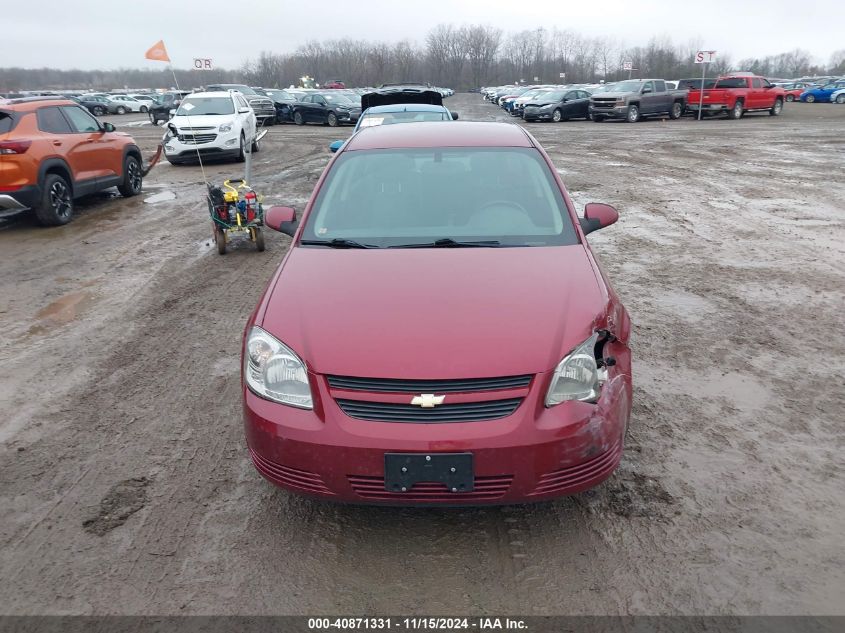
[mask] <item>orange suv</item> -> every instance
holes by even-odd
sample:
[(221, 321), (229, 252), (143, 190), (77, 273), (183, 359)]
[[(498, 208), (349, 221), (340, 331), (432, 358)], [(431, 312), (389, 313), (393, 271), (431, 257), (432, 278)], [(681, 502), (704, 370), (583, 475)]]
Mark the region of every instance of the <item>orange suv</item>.
[(0, 105), (0, 216), (30, 208), (41, 225), (60, 225), (71, 221), (75, 198), (115, 186), (125, 198), (138, 194), (142, 188), (142, 160), (140, 150), (130, 135), (115, 131), (113, 124), (100, 122), (77, 103), (66, 99), (37, 97), (12, 100)]

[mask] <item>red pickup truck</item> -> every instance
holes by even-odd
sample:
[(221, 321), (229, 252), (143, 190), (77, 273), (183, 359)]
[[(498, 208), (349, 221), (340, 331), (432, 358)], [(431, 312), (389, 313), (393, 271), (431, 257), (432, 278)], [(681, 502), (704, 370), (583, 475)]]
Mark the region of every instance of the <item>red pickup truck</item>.
[(687, 108), (697, 115), (701, 103), (702, 116), (724, 113), (731, 119), (739, 119), (748, 111), (768, 111), (773, 117), (781, 114), (786, 97), (786, 90), (772, 84), (766, 78), (750, 75), (732, 75), (718, 78), (713, 88), (705, 89), (702, 99), (700, 90), (690, 88)]

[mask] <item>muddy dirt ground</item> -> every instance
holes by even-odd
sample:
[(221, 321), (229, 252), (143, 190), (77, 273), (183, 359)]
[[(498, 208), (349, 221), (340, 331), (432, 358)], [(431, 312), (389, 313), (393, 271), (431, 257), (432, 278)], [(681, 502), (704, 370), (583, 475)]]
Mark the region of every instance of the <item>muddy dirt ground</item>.
[[(261, 479), (248, 461), (241, 424), (238, 367), (242, 327), (290, 240), (273, 233), (263, 255), (246, 245), (221, 258), (212, 248), (200, 168), (159, 165), (146, 180), (144, 195), (126, 201), (106, 194), (82, 201), (72, 224), (45, 230), (24, 219), (6, 222), (0, 232), (0, 612), (8, 614), (352, 614), (427, 613), (452, 614), (845, 614), (843, 423), (845, 419), (845, 209), (845, 106), (789, 104), (781, 118), (753, 114), (739, 121), (527, 124), (549, 151), (579, 206), (597, 200), (618, 206), (619, 224), (590, 236), (634, 321), (635, 401), (630, 438), (621, 467), (607, 483), (589, 493), (540, 505), (474, 509), (395, 509), (330, 505), (281, 492)], [(275, 126), (255, 159), (254, 184), (272, 201), (302, 207), (329, 156), (327, 143), (350, 132), (319, 127)], [(448, 102), (464, 119), (511, 120), (477, 95), (460, 94)], [(148, 154), (162, 131), (126, 116), (108, 119), (132, 133)], [(241, 165), (207, 166), (210, 179), (241, 175)]]

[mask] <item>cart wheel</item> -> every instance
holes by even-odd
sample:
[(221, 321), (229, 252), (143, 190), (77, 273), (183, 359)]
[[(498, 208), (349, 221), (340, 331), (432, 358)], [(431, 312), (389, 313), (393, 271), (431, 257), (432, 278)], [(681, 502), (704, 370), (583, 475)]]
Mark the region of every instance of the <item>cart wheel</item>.
[(262, 253), (265, 249), (265, 244), (263, 234), (260, 228), (252, 228), (253, 238), (255, 242), (258, 251)]
[(215, 233), (215, 240), (217, 247), (218, 253), (223, 256), (226, 252), (226, 235), (224, 231), (216, 228)]

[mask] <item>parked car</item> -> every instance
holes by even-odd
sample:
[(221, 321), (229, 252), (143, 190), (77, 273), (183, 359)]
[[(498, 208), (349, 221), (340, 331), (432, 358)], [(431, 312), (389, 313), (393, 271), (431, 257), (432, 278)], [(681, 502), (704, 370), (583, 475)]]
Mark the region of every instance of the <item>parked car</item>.
[(108, 109), (109, 113), (121, 115), (131, 112), (147, 113), (149, 107), (144, 103), (134, 98), (127, 95), (112, 95), (108, 97), (109, 103)]
[(830, 99), (831, 102), (839, 104), (845, 104), (845, 88), (842, 88), (835, 91), (831, 94)]
[(148, 113), (151, 121), (155, 126), (160, 121), (168, 121), (179, 106), (183, 98), (190, 93), (184, 92), (169, 92), (160, 94), (155, 97), (155, 103), (148, 107)]
[(153, 95), (149, 94), (131, 94), (130, 96), (139, 101), (148, 108), (155, 103), (155, 99)]
[(256, 138), (257, 122), (255, 114), (243, 94), (235, 91), (193, 93), (184, 98), (174, 115), (167, 125), (167, 131), (163, 137), (164, 155), (171, 164), (178, 165), (197, 160), (198, 155), (204, 159), (213, 159), (233, 158), (242, 162), (245, 157), (245, 149), (250, 142), (253, 153), (261, 149)]
[(544, 87), (534, 87), (524, 92), (513, 100), (512, 104), (509, 109), (510, 114), (513, 116), (521, 117), (523, 113), (526, 104), (539, 96), (556, 89), (555, 88), (543, 86)]
[(785, 91), (771, 83), (766, 78), (747, 74), (718, 77), (713, 88), (705, 88), (702, 97), (698, 91), (690, 90), (688, 108), (696, 114), (699, 110), (699, 103), (701, 102), (702, 114), (712, 115), (724, 113), (731, 119), (739, 119), (748, 111), (768, 111), (773, 117), (781, 114), (785, 100)]
[(687, 104), (687, 90), (668, 90), (665, 85), (665, 81), (661, 79), (622, 80), (616, 84), (613, 91), (592, 95), (589, 108), (591, 118), (597, 122), (607, 119), (622, 119), (632, 123), (648, 116), (659, 115), (668, 115), (670, 119), (678, 119), (682, 115)]
[(73, 100), (87, 109), (92, 114), (96, 116), (105, 116), (109, 111), (109, 107), (112, 105), (110, 100), (106, 96), (94, 95), (89, 95), (85, 94), (75, 98)]
[(339, 80), (330, 80), (324, 83), (322, 87), (324, 89), (346, 89), (345, 83)]
[(800, 98), (801, 94), (806, 90), (806, 84), (796, 83), (780, 83), (775, 85), (777, 85), (785, 91), (785, 102), (791, 102)]
[[(592, 488), (608, 478), (620, 463), (632, 403), (630, 320), (585, 236), (618, 220), (615, 208), (589, 203), (580, 219), (546, 152), (523, 128), (505, 123), (459, 122), (448, 125), (417, 123), (369, 127), (354, 135), (325, 169), (300, 219), (292, 208), (271, 207), (265, 224), (292, 236), (291, 246), (246, 325), (243, 349), (243, 412), (247, 445), (255, 468), (270, 482), (291, 491), (331, 500), (376, 504), (474, 505), (540, 501)], [(479, 283), (481, 270), (490, 283)]]
[(124, 197), (134, 196), (141, 191), (143, 178), (141, 151), (131, 136), (117, 131), (111, 123), (101, 123), (78, 103), (67, 98), (35, 98), (14, 99), (0, 107), (0, 214), (30, 210), (41, 225), (62, 225), (72, 220), (75, 198), (116, 186)]
[(541, 94), (525, 104), (523, 114), (524, 121), (552, 121), (556, 122), (567, 121), (572, 118), (582, 118), (589, 119), (590, 93), (584, 90), (552, 90)]
[(800, 94), (800, 100), (807, 103), (820, 102), (831, 102), (831, 95), (835, 92), (839, 90), (845, 89), (845, 81), (837, 81), (818, 87), (809, 88)]
[(320, 123), (334, 127), (344, 123), (356, 123), (361, 113), (361, 107), (345, 95), (327, 92), (313, 92), (304, 96), (301, 100), (293, 104), (293, 119), (295, 124), (300, 125), (307, 123)]
[(276, 111), (276, 123), (293, 122), (293, 106), (298, 100), (297, 96), (292, 91), (273, 89), (255, 89), (271, 99), (274, 103)]
[(276, 117), (276, 109), (273, 101), (268, 97), (260, 94), (250, 87), (242, 84), (214, 84), (206, 87), (206, 92), (225, 91), (236, 90), (242, 94), (248, 102), (250, 106), (254, 111), (257, 120), (260, 125), (271, 125), (275, 123)]
[[(364, 109), (353, 130), (353, 134), (363, 128), (384, 125), (418, 122), (434, 122), (458, 120), (459, 116), (457, 112), (452, 112), (442, 105), (442, 93), (433, 91), (411, 91), (394, 90), (364, 94), (361, 99)], [(343, 141), (337, 140), (330, 143), (329, 148), (331, 152), (336, 152), (343, 145)]]

